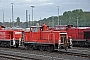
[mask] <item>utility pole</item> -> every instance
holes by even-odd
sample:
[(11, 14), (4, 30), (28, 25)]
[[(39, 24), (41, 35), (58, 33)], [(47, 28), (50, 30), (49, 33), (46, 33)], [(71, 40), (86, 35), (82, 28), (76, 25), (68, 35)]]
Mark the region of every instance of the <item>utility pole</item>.
[(77, 29), (78, 27), (78, 16), (77, 18)]
[(3, 27), (4, 25), (4, 12), (2, 10), (3, 14)]
[(29, 28), (30, 26), (30, 13), (29, 15)]
[(12, 27), (14, 27), (14, 24), (13, 17), (14, 19), (13, 14), (13, 4), (15, 3), (11, 3), (12, 5)]
[(52, 27), (54, 27), (54, 16), (52, 16)]
[(11, 18), (10, 20), (10, 29), (11, 27)]
[(33, 8), (36, 6), (31, 6), (32, 10), (32, 25), (34, 25), (33, 18)]
[[(59, 24), (59, 6), (57, 6), (58, 10), (58, 26)], [(60, 23), (60, 25), (61, 25), (61, 24)]]
[(26, 28), (28, 28), (28, 10), (26, 10)]
[[(38, 23), (41, 25), (41, 21)], [(41, 20), (41, 16), (40, 19)]]

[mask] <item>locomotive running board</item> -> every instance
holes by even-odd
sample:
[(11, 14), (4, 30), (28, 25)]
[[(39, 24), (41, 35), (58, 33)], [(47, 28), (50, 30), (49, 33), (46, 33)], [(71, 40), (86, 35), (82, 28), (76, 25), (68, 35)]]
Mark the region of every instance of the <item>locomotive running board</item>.
[(56, 51), (60, 51), (62, 49), (53, 49)]
[(55, 49), (53, 50), (58, 51), (64, 50), (66, 49)]

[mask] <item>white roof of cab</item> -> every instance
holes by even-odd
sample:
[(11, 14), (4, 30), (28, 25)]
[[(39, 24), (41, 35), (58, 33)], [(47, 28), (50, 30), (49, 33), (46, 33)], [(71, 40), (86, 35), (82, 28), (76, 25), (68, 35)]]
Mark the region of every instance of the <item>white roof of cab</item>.
[(39, 28), (43, 26), (41, 26), (31, 26), (31, 28), (37, 28), (35, 27)]

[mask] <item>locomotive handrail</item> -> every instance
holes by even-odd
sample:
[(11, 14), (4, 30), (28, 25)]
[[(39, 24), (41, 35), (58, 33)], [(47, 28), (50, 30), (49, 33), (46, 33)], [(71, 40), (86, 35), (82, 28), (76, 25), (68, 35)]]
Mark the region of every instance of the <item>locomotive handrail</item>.
[[(0, 37), (0, 39), (7, 40), (13, 40), (13, 38), (11, 38), (11, 34), (7, 34), (3, 35), (3, 37)], [(16, 35), (15, 36), (14, 38), (16, 39), (19, 39), (20, 36)]]
[(0, 38), (1, 39), (8, 40), (12, 40), (11, 37), (11, 35), (9, 34), (5, 34), (5, 36), (4, 34), (2, 38)]
[(24, 37), (27, 41), (27, 36), (25, 35), (24, 36)]
[(33, 36), (33, 33), (31, 31), (30, 34), (31, 35), (30, 38), (34, 37)]
[(18, 39), (19, 41), (20, 36), (15, 36), (16, 41)]
[(53, 36), (54, 46), (55, 48), (55, 34), (53, 33), (50, 33), (48, 36), (48, 40), (50, 44), (49, 37), (50, 35), (53, 34)]

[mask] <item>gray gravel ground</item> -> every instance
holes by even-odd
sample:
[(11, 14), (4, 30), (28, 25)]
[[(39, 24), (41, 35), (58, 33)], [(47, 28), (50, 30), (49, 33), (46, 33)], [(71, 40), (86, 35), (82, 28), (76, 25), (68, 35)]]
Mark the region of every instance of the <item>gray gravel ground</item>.
[[(0, 46), (0, 53), (4, 53), (14, 55), (23, 56), (27, 57), (36, 58), (43, 60), (90, 60), (90, 58), (86, 57), (75, 56), (71, 55), (60, 54), (59, 52), (57, 53), (53, 52), (51, 53), (46, 51), (32, 50), (27, 50), (17, 49), (13, 48), (15, 49), (10, 48), (12, 49), (8, 48), (1, 48)], [(4, 58), (0, 58), (0, 60), (4, 60)], [(7, 60), (6, 58), (5, 60)]]

